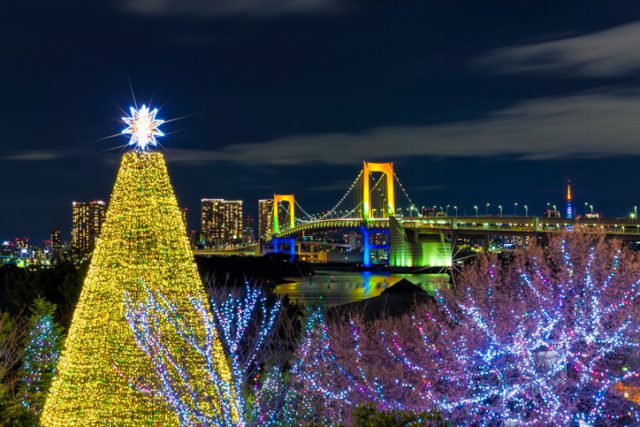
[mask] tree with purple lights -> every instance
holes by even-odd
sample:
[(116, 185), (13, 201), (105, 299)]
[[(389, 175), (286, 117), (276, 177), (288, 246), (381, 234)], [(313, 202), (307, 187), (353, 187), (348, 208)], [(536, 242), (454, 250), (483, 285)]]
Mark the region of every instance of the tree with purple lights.
[(295, 369), (300, 380), (299, 386), (310, 400), (318, 398), (317, 417), (337, 421), (346, 420), (355, 405), (370, 402), (385, 410), (441, 410), (456, 424), (496, 424), (500, 425), (545, 424), (559, 425), (634, 424), (640, 419), (638, 408), (614, 391), (617, 384), (637, 380), (639, 373), (631, 362), (640, 344), (639, 302), (640, 294), (640, 263), (636, 254), (622, 247), (621, 242), (572, 234), (550, 239), (545, 246), (535, 246), (516, 252), (510, 258), (486, 255), (462, 273), (458, 296), (449, 290), (440, 290), (433, 304), (417, 307), (411, 316), (367, 323), (355, 317), (343, 322), (326, 322), (321, 312), (316, 310), (306, 329)]

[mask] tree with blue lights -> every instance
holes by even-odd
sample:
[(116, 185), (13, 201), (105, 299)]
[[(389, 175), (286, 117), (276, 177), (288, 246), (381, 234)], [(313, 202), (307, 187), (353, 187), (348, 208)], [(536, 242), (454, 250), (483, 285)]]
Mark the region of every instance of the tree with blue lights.
[[(185, 316), (162, 293), (146, 288), (146, 297), (136, 302), (127, 294), (125, 298), (126, 317), (138, 346), (147, 357), (149, 374), (144, 378), (131, 379), (131, 385), (143, 392), (162, 396), (168, 406), (177, 416), (183, 426), (201, 425), (222, 426), (264, 426), (292, 424), (287, 421), (293, 414), (283, 408), (288, 402), (288, 385), (281, 365), (277, 363), (267, 364), (265, 355), (270, 353), (274, 329), (281, 313), (281, 302), (277, 300), (271, 303), (264, 292), (247, 284), (243, 291), (214, 292), (209, 301), (195, 297), (191, 298), (192, 307), (205, 331), (204, 336), (195, 335), (193, 325), (186, 321)], [(231, 374), (228, 378), (218, 370), (211, 344), (217, 340), (221, 342), (226, 356), (230, 362)], [(180, 358), (185, 349), (198, 353), (204, 361), (204, 376), (189, 369)], [(164, 340), (161, 325), (168, 326), (182, 341), (181, 345), (170, 345)], [(205, 399), (200, 392), (203, 385), (219, 390), (219, 400), (211, 402)], [(218, 411), (209, 411), (210, 404), (216, 406)]]
[(624, 388), (638, 386), (639, 372), (633, 361), (640, 345), (640, 259), (619, 242), (570, 233), (549, 241), (544, 247), (532, 246), (509, 256), (482, 256), (475, 265), (462, 272), (458, 295), (442, 289), (433, 304), (417, 307), (411, 316), (368, 323), (356, 318), (343, 322), (327, 322), (318, 310), (314, 326), (306, 329), (297, 365), (304, 392), (308, 399), (319, 398), (315, 417), (344, 421), (358, 404), (374, 403), (380, 410), (440, 410), (457, 425), (638, 425), (640, 412), (637, 404), (625, 398)]
[(44, 404), (45, 398), (55, 372), (62, 346), (62, 331), (60, 326), (54, 318), (56, 305), (38, 297), (33, 303), (25, 349), (22, 359), (20, 373), (20, 382), (18, 388), (22, 406), (37, 418)]

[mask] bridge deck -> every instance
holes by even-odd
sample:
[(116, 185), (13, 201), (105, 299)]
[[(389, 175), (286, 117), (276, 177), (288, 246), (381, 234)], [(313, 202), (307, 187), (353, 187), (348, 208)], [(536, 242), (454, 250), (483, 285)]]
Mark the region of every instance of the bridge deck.
[[(585, 232), (602, 233), (610, 235), (633, 236), (640, 236), (640, 220), (627, 218), (612, 218), (600, 219), (584, 218), (572, 220), (564, 218), (493, 216), (468, 217), (399, 217), (395, 218), (403, 228), (440, 231), (448, 233), (455, 231), (459, 233), (484, 235), (491, 234), (526, 234), (551, 233), (565, 231), (571, 228), (576, 231)], [(296, 237), (305, 233), (341, 228), (356, 229), (362, 227), (369, 229), (387, 229), (389, 225), (389, 218), (376, 218), (365, 221), (361, 218), (343, 218), (322, 220), (306, 223), (282, 231), (275, 237)]]

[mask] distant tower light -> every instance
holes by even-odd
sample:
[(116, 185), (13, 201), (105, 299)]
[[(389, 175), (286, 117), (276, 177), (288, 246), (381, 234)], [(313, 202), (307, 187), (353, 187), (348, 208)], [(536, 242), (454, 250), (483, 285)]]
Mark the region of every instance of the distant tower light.
[(571, 183), (569, 178), (567, 185), (566, 209), (566, 218), (569, 219), (573, 219), (574, 216), (572, 199), (571, 190)]

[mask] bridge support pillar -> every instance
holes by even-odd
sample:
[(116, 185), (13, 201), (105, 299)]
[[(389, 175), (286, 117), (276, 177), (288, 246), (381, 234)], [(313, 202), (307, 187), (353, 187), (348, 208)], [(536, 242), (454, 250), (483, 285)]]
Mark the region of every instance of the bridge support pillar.
[(371, 250), (369, 230), (365, 226), (361, 226), (361, 231), (363, 238), (363, 267), (371, 267), (371, 257), (370, 250)]
[(276, 238), (272, 238), (273, 253), (280, 253), (280, 244), (283, 244), (282, 252), (287, 252), (284, 246), (289, 244), (288, 252), (290, 255), (290, 260), (291, 262), (295, 261), (296, 245), (296, 241), (294, 238), (286, 239)]
[(481, 246), (483, 250), (484, 253), (488, 252), (490, 247), (491, 241), (491, 239), (489, 235), (487, 235), (483, 237), (481, 241)]
[[(387, 252), (388, 258), (390, 258), (389, 231), (385, 229), (367, 229), (366, 226), (361, 226), (360, 230), (363, 237), (363, 267), (371, 267), (371, 250), (384, 250)], [(370, 237), (372, 233), (375, 234), (384, 234), (385, 236), (386, 243), (381, 245), (371, 244)]]
[(291, 238), (293, 239), (287, 239), (289, 240), (290, 248), (290, 262), (292, 262), (292, 264), (295, 260), (296, 247), (296, 243), (295, 239)]
[(410, 227), (405, 228), (395, 218), (390, 217), (389, 223), (390, 239), (390, 266), (395, 267), (409, 268), (416, 267), (448, 267), (452, 265), (452, 250), (451, 243), (446, 241), (446, 237), (440, 230), (432, 230), (428, 228), (422, 230)]

